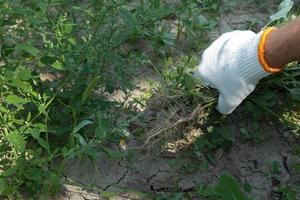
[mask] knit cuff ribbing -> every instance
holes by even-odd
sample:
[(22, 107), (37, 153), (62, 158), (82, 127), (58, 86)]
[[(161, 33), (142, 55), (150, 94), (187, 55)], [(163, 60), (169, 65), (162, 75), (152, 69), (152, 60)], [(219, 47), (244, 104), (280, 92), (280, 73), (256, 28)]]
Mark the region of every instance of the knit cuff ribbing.
[(245, 46), (242, 46), (239, 54), (237, 60), (238, 60), (242, 63), (238, 63), (240, 67), (238, 68), (238, 72), (241, 77), (243, 77), (246, 84), (257, 84), (259, 80), (271, 74), (271, 73), (266, 72), (261, 65), (259, 61), (258, 55), (258, 51), (259, 45), (263, 32), (260, 32), (253, 37), (250, 42), (246, 42), (244, 43), (249, 45)]

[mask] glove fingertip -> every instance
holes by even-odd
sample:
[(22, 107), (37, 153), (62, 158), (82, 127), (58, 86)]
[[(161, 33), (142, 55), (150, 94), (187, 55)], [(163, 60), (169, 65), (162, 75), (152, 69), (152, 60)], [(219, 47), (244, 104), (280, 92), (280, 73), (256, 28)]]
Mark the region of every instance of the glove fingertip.
[(230, 114), (235, 110), (237, 106), (231, 104), (221, 95), (219, 96), (218, 105), (217, 104), (216, 108), (220, 113), (227, 115)]

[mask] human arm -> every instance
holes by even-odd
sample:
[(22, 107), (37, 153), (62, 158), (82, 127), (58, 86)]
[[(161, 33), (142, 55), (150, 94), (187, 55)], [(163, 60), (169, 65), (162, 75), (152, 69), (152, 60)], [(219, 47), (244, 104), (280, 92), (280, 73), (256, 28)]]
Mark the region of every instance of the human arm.
[(300, 59), (300, 17), (277, 29), (271, 28), (256, 34), (251, 31), (235, 31), (224, 34), (211, 44), (204, 52), (200, 63), (197, 70), (196, 75), (202, 79), (204, 83), (215, 88), (220, 92), (217, 110), (224, 114), (230, 114), (255, 88), (260, 79), (272, 74), (278, 72), (288, 63)]
[(289, 23), (275, 30), (271, 33), (270, 34), (265, 47), (265, 57), (270, 66), (275, 67), (280, 67), (284, 66), (289, 63), (295, 61), (300, 60), (300, 17), (298, 17)]

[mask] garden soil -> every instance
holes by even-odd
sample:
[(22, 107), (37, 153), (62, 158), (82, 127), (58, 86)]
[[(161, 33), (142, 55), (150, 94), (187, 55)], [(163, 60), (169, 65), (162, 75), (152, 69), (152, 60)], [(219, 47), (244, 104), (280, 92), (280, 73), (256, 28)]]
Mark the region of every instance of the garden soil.
[[(105, 156), (101, 156), (93, 162), (87, 159), (77, 160), (71, 160), (68, 164), (64, 172), (64, 184), (60, 193), (56, 199), (63, 200), (69, 199), (76, 200), (95, 200), (106, 199), (110, 195), (112, 200), (120, 200), (147, 199), (147, 197), (143, 196), (143, 192), (155, 194), (172, 191), (176, 186), (181, 191), (190, 192), (194, 199), (201, 199), (195, 195), (196, 184), (200, 182), (204, 184), (212, 184), (216, 183), (220, 174), (225, 170), (242, 183), (248, 182), (253, 187), (251, 195), (256, 200), (280, 199), (280, 195), (275, 189), (278, 184), (294, 183), (300, 181), (300, 173), (293, 170), (291, 166), (299, 160), (291, 154), (291, 148), (294, 141), (279, 125), (272, 122), (263, 122), (260, 124), (262, 128), (262, 132), (269, 136), (269, 137), (261, 142), (246, 141), (241, 139), (240, 129), (244, 123), (251, 123), (251, 120), (241, 119), (236, 116), (229, 117), (236, 131), (236, 139), (230, 151), (224, 152), (220, 149), (216, 151), (217, 162), (206, 169), (183, 170), (180, 166), (175, 163), (179, 160), (174, 157), (162, 154), (160, 146), (154, 146), (149, 150), (134, 150), (131, 159), (110, 159)], [(228, 6), (225, 0), (220, 10), (221, 14), (219, 26), (213, 34), (211, 40), (222, 33), (232, 30), (239, 29), (244, 29), (252, 23), (257, 32), (268, 21), (268, 17), (277, 10), (278, 0), (268, 0), (263, 2), (259, 1), (260, 7), (255, 3), (249, 3), (249, 1), (237, 1), (236, 5)], [(270, 162), (277, 162), (283, 171), (278, 175), (274, 175), (270, 174)], [(133, 140), (127, 144), (128, 148), (138, 147), (142, 145), (144, 141)], [(147, 88), (148, 84), (144, 83), (145, 77), (142, 76), (140, 84), (142, 90)], [(154, 74), (145, 69), (146, 73), (150, 79), (159, 79)], [(193, 162), (192, 158), (182, 156), (181, 162)], [(158, 114), (153, 112), (147, 115), (153, 115)]]

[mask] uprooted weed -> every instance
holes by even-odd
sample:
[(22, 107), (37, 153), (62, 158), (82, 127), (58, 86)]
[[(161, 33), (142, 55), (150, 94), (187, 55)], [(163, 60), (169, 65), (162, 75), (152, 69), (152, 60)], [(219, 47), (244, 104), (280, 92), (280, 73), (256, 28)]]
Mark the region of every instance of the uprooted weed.
[[(163, 79), (160, 86), (154, 90), (152, 95), (146, 102), (147, 107), (144, 113), (152, 112), (151, 116), (144, 120), (148, 123), (147, 130), (142, 134), (141, 138), (144, 142), (143, 147), (151, 148), (155, 143), (163, 141), (169, 145), (173, 146), (170, 142), (177, 142), (178, 147), (184, 149), (195, 141), (193, 138), (201, 133), (203, 133), (200, 124), (203, 127), (212, 108), (216, 101), (216, 92), (201, 84), (199, 80), (193, 77), (192, 72), (198, 60), (197, 55), (191, 59), (185, 58), (175, 61), (168, 60), (162, 68), (160, 74)], [(181, 141), (181, 146), (178, 142)]]

